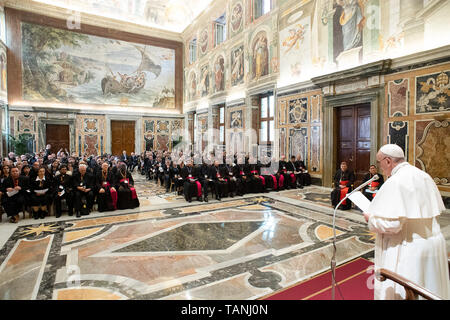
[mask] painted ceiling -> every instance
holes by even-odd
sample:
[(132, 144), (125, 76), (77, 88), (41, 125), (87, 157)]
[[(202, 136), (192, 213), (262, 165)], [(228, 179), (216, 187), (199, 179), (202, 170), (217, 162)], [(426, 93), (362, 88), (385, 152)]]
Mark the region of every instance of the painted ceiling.
[(115, 19), (147, 26), (164, 30), (181, 33), (213, 0), (32, 0), (35, 2), (42, 3), (79, 12)]

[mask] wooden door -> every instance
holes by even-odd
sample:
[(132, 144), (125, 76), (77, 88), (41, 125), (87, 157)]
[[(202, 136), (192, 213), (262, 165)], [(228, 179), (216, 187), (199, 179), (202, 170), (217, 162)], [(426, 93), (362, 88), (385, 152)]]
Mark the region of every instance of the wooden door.
[(338, 148), (337, 153), (337, 158), (336, 169), (339, 168), (341, 161), (347, 161), (349, 168), (355, 172), (355, 186), (359, 185), (368, 171), (370, 164), (371, 135), (370, 128), (371, 119), (370, 110), (370, 104), (361, 104), (352, 106), (337, 108), (337, 144)]
[(135, 121), (111, 121), (111, 150), (113, 155), (121, 156), (124, 149), (128, 155), (135, 151)]
[(56, 153), (62, 148), (63, 150), (66, 149), (70, 152), (70, 144), (69, 129), (69, 125), (51, 124), (46, 124), (46, 140), (45, 144), (51, 144), (51, 152)]

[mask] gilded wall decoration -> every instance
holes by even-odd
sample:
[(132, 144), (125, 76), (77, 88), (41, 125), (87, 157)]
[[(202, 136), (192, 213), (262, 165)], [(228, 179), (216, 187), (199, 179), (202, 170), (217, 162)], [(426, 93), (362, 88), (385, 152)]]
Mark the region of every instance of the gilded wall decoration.
[[(320, 153), (321, 145), (321, 127), (317, 126), (312, 126), (311, 129), (311, 138), (310, 157), (311, 161), (310, 165), (312, 173), (313, 172), (319, 172), (321, 167), (320, 164), (321, 151)], [(306, 161), (305, 162), (305, 166), (307, 158), (302, 160)]]
[(278, 125), (284, 125), (288, 122), (286, 121), (287, 105), (287, 101), (283, 100), (284, 101), (279, 102), (278, 107), (278, 113), (279, 117), (278, 121)]
[(406, 79), (402, 79), (391, 81), (389, 81), (388, 86), (388, 117), (401, 116), (407, 116), (408, 114), (410, 93), (409, 90), (409, 79), (405, 78)]
[(409, 148), (408, 144), (409, 140), (409, 126), (408, 121), (394, 121), (388, 123), (388, 143), (400, 145), (399, 146), (404, 150), (406, 159), (408, 159), (408, 154)]
[(321, 121), (321, 116), (320, 118), (321, 110), (321, 95), (315, 95), (311, 96), (311, 113), (310, 111), (311, 117), (311, 123), (320, 123)]
[(27, 152), (30, 153), (37, 152), (38, 144), (38, 138), (37, 117), (35, 113), (27, 113), (11, 111), (9, 112), (10, 122), (10, 134), (16, 138), (20, 135), (24, 135), (27, 139)]
[(147, 151), (151, 149), (156, 151), (159, 147), (163, 150), (171, 150), (174, 144), (178, 143), (183, 135), (183, 120), (179, 119), (155, 118), (143, 118), (142, 135), (144, 138), (142, 142), (142, 148)]
[(307, 120), (308, 108), (308, 100), (305, 96), (304, 98), (295, 99), (289, 101), (289, 112), (288, 110), (289, 118), (289, 123), (294, 124), (302, 123), (306, 123), (308, 119)]
[(441, 121), (437, 120), (421, 121), (416, 121), (416, 166), (417, 166), (429, 174), (433, 178), (437, 185), (450, 186), (450, 153), (445, 151), (450, 150), (450, 121), (449, 119)]
[(446, 112), (450, 111), (450, 83), (449, 81), (450, 71), (442, 71), (442, 72), (416, 77), (416, 114), (435, 112)]
[(75, 143), (76, 152), (80, 154), (97, 155), (102, 155), (105, 151), (105, 147), (104, 143), (106, 129), (105, 124), (106, 126), (105, 117), (103, 116), (91, 116), (77, 115), (76, 120), (75, 137), (76, 135), (76, 145)]

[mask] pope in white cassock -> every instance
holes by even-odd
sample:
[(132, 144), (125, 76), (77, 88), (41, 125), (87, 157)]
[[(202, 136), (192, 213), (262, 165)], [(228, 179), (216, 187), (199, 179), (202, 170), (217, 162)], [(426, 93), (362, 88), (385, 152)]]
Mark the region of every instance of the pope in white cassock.
[[(435, 183), (428, 174), (405, 161), (403, 151), (399, 146), (392, 144), (382, 146), (376, 157), (382, 171), (388, 178), (379, 191), (364, 214), (370, 230), (376, 233), (375, 252), (375, 269), (384, 268), (394, 272), (423, 287), (443, 299), (450, 299), (450, 286), (447, 256), (446, 243), (436, 219), (445, 208), (441, 196)], [(375, 278), (375, 300), (405, 299), (406, 295), (404, 287), (390, 280), (379, 281)]]

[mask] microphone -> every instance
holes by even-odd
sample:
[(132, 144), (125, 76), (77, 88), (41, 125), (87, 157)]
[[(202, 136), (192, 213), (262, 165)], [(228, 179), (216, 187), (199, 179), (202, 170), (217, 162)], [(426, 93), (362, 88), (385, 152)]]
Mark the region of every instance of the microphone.
[(378, 174), (375, 174), (371, 179), (362, 184), (346, 195), (344, 199), (347, 199), (349, 197), (354, 193), (358, 191), (366, 186), (372, 182), (378, 180), (379, 178)]
[(377, 180), (380, 178), (379, 177), (376, 173), (371, 179), (357, 187), (352, 192), (348, 193), (347, 194), (338, 204), (334, 209), (333, 218), (333, 255), (331, 260), (332, 282), (332, 300), (335, 300), (335, 293), (336, 281), (335, 277), (336, 259), (335, 261), (337, 248), (336, 247), (336, 238), (335, 221), (336, 211), (343, 201), (344, 201), (348, 198), (354, 193), (358, 191), (366, 186), (373, 181)]

